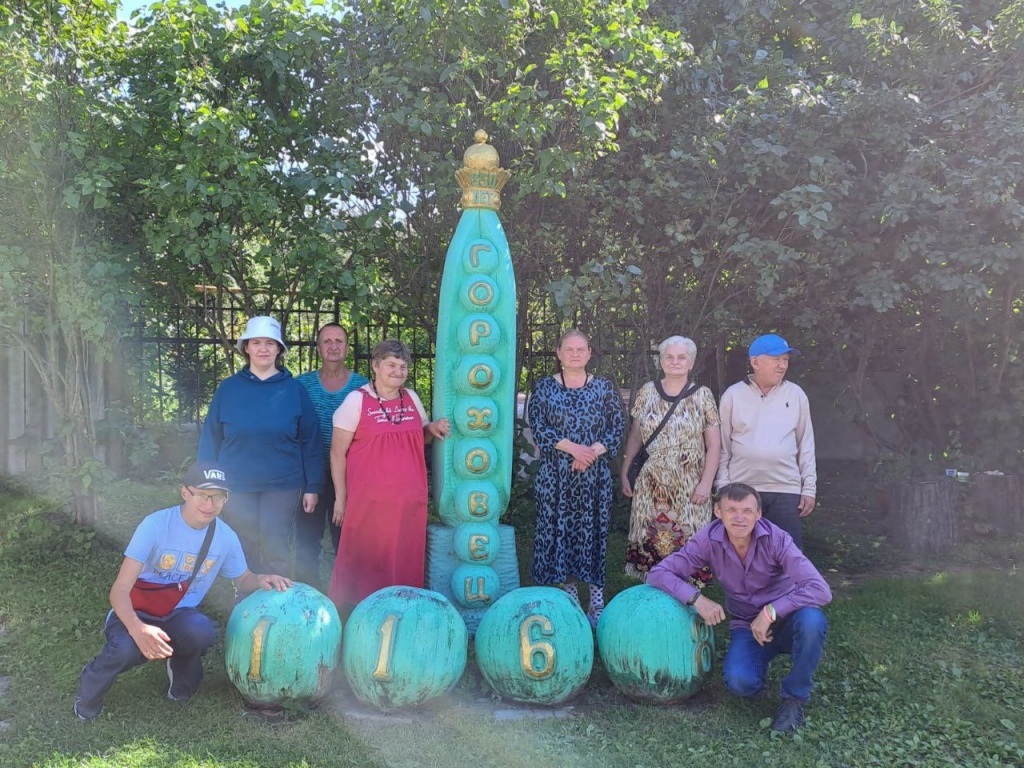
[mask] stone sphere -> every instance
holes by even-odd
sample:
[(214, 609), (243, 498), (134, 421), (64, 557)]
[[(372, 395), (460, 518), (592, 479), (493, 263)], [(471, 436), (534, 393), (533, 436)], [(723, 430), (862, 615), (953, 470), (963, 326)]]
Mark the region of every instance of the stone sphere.
[(297, 583), (287, 591), (257, 590), (237, 604), (229, 617), (225, 634), (225, 659), (228, 677), (246, 700), (256, 704), (269, 705), (317, 700), (327, 693), (338, 662), (342, 636), (342, 623), (334, 604), (323, 594), (308, 585)]
[(476, 662), (488, 685), (504, 698), (526, 703), (552, 705), (569, 700), (586, 685), (592, 670), (594, 658), (593, 634), (585, 615), (580, 608), (563, 590), (550, 587), (528, 587), (511, 591), (495, 602), (481, 620), (475, 636)]
[(635, 700), (654, 703), (672, 703), (688, 699), (701, 688), (711, 670), (714, 657), (714, 635), (694, 608), (683, 605), (671, 596), (651, 586), (641, 585), (624, 590), (608, 603), (599, 621), (597, 631), (598, 649), (609, 677), (616, 688), (625, 695)]
[(462, 617), (452, 604), (437, 592), (405, 586), (383, 588), (370, 595), (357, 605), (348, 619), (342, 662), (346, 677), (357, 698), (382, 710), (387, 710), (416, 705), (445, 693), (456, 684), (464, 672), (468, 651), (468, 632)]

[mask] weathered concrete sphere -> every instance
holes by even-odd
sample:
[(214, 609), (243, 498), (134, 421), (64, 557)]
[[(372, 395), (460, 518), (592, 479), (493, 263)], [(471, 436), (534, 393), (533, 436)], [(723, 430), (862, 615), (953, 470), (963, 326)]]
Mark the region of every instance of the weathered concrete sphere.
[(634, 700), (656, 703), (678, 702), (689, 698), (701, 688), (711, 670), (714, 657), (714, 635), (694, 608), (683, 605), (669, 595), (651, 586), (639, 585), (621, 592), (607, 605), (598, 623), (597, 634), (599, 653), (611, 681), (620, 692)]
[(464, 672), (468, 650), (468, 633), (465, 623), (454, 606), (439, 593), (414, 587), (396, 586), (377, 591), (358, 604), (350, 615), (346, 628), (346, 639), (342, 654), (342, 664), (353, 693), (361, 700), (383, 710), (416, 705), (445, 693), (456, 684)]
[(228, 677), (246, 700), (259, 704), (279, 704), (291, 701), (314, 701), (326, 694), (338, 662), (342, 636), (342, 624), (334, 604), (324, 595), (309, 585), (297, 583), (287, 591), (257, 590), (236, 605), (228, 621), (225, 636), (225, 659)]
[(505, 698), (526, 703), (552, 705), (567, 701), (586, 685), (592, 670), (594, 658), (593, 634), (585, 615), (563, 590), (549, 587), (528, 587), (512, 591), (500, 598), (482, 617), (475, 636), (476, 663), (489, 686)]

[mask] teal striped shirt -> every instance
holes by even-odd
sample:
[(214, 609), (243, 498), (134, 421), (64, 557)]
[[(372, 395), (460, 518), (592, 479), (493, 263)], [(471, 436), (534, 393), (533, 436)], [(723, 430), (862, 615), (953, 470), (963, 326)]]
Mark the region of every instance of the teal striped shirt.
[(297, 377), (297, 381), (305, 387), (314, 405), (315, 410), (318, 417), (325, 455), (325, 460), (329, 463), (330, 450), (333, 427), (333, 414), (341, 404), (350, 392), (368, 383), (368, 379), (352, 370), (349, 380), (343, 388), (337, 391), (328, 391), (324, 389), (317, 370), (304, 373)]

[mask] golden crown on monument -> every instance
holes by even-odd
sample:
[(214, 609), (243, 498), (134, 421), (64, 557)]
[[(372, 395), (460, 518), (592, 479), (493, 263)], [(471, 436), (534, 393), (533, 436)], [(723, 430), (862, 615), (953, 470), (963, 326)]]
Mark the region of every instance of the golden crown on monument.
[(500, 209), (500, 192), (511, 177), (511, 173), (499, 167), (499, 156), (497, 150), (487, 144), (488, 134), (483, 130), (477, 130), (474, 135), (475, 143), (464, 152), (464, 167), (456, 171), (456, 180), (462, 192), (461, 205), (463, 209), (476, 208), (488, 208), (496, 211)]

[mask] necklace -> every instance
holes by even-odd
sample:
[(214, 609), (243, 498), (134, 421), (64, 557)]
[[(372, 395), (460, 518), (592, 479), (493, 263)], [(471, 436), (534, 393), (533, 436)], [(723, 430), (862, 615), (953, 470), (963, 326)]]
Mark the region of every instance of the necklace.
[(404, 415), (404, 390), (399, 386), (398, 395), (399, 402), (397, 411), (394, 415), (390, 412), (386, 410), (375, 385), (372, 385), (373, 393), (380, 407), (381, 411), (392, 425), (398, 425), (403, 421)]

